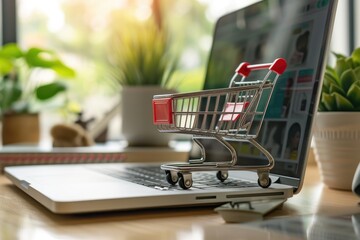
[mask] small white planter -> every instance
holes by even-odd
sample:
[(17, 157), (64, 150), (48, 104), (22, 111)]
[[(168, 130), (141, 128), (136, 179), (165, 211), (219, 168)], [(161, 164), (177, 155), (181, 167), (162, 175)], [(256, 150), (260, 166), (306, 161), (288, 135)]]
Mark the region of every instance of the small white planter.
[(314, 134), (314, 147), (315, 159), (318, 164), (323, 182), (330, 188), (345, 190), (351, 190), (351, 186), (354, 174), (358, 164), (360, 161), (360, 112), (318, 112), (316, 118), (316, 122)]
[(124, 87), (122, 91), (122, 101), (121, 105), (122, 109), (122, 133), (130, 146), (167, 146), (173, 135), (168, 133), (160, 133), (153, 123), (152, 100), (154, 95), (170, 93), (174, 93), (174, 91), (169, 90), (156, 86), (131, 86), (127, 87)]

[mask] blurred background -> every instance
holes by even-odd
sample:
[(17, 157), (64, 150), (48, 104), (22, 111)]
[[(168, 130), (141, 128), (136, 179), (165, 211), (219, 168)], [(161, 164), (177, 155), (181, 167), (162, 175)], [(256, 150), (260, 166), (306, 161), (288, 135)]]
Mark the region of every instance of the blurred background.
[[(192, 91), (201, 89), (203, 82), (208, 53), (211, 46), (213, 29), (216, 21), (220, 16), (257, 1), (251, 0), (170, 0), (107, 0), (103, 1), (93, 0), (19, 0), (15, 1), (3, 0), (3, 6), (11, 7), (16, 12), (16, 41), (23, 47), (39, 46), (55, 50), (67, 64), (77, 71), (76, 79), (72, 80), (69, 94), (74, 103), (73, 108), (75, 112), (82, 110), (84, 119), (99, 118), (119, 101), (119, 93), (121, 86), (115, 83), (111, 76), (111, 58), (115, 51), (111, 44), (114, 32), (121, 32), (125, 34), (132, 31), (132, 26), (124, 24), (130, 20), (142, 23), (153, 17), (159, 28), (166, 29), (170, 48), (170, 54), (176, 56), (177, 66), (171, 80), (178, 91)], [(336, 51), (348, 55), (360, 42), (360, 36), (355, 26), (360, 26), (360, 18), (353, 13), (359, 6), (357, 1), (340, 0), (339, 3), (333, 37), (332, 46), (336, 46)], [(77, 116), (62, 113), (57, 110), (44, 113), (42, 117), (42, 128), (46, 129), (51, 127), (54, 123), (61, 121), (74, 121)], [(121, 138), (119, 127), (119, 115), (112, 120), (108, 138), (113, 141)], [(42, 141), (46, 141), (48, 137), (48, 131), (43, 131)], [(12, 40), (3, 38), (3, 43)], [(10, 14), (3, 11), (3, 15)]]

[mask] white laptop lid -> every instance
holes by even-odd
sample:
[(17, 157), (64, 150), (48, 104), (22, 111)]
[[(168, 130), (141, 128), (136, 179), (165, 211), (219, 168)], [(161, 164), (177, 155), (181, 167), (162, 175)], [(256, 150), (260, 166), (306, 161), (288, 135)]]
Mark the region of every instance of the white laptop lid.
[[(163, 191), (122, 180), (110, 175), (95, 172), (91, 168), (98, 167), (93, 165), (64, 165), (9, 167), (5, 168), (7, 176), (20, 188), (52, 211), (60, 213), (73, 213), (122, 209), (130, 209), (150, 207), (181, 206), (192, 204), (210, 204), (240, 200), (252, 200), (262, 198), (287, 198), (292, 196), (293, 192), (300, 188), (305, 167), (307, 151), (311, 137), (311, 126), (318, 101), (322, 74), (324, 69), (327, 50), (329, 44), (336, 3), (336, 0), (330, 1), (267, 0), (223, 16), (216, 24), (213, 45), (210, 55), (205, 85), (206, 89), (221, 87), (226, 87), (236, 65), (245, 60), (252, 63), (261, 62), (271, 62), (274, 58), (283, 57), (289, 62), (288, 70), (281, 79), (268, 110), (269, 114), (265, 120), (259, 142), (269, 149), (270, 144), (276, 160), (272, 178), (274, 183), (267, 190), (256, 186), (252, 188), (219, 188), (208, 190), (195, 189), (174, 191)], [(253, 163), (254, 159), (259, 163), (265, 158), (242, 143), (235, 143), (239, 154), (241, 164)], [(287, 134), (294, 123), (298, 123), (301, 128), (299, 141), (294, 152), (286, 156)], [(228, 152), (209, 142), (205, 142), (208, 160), (223, 158), (227, 161)], [(295, 39), (309, 31), (307, 54), (298, 53), (294, 49)], [(104, 164), (109, 170), (115, 169), (121, 172), (128, 171), (126, 164)], [(265, 136), (276, 136), (274, 126), (284, 129), (284, 133), (280, 134), (280, 142), (275, 146), (275, 138), (271, 139)], [(229, 177), (248, 175), (248, 180), (256, 180), (257, 174), (237, 171)], [(287, 91), (286, 85), (292, 77), (292, 87)], [(303, 95), (306, 102), (302, 101)]]
[[(266, 63), (280, 57), (286, 59), (288, 66), (284, 74), (279, 78), (268, 107), (257, 141), (269, 151), (275, 159), (275, 166), (270, 173), (280, 176), (278, 182), (291, 185), (296, 189), (300, 188), (304, 174), (308, 152), (311, 140), (314, 115), (317, 110), (330, 40), (337, 1), (324, 1), (308, 0), (304, 1), (292, 0), (281, 1), (271, 0), (266, 0), (228, 14), (220, 18), (217, 22), (205, 80), (204, 89), (222, 88), (227, 87), (237, 65), (243, 61), (251, 63)], [(266, 159), (259, 151), (255, 151), (249, 143), (233, 142), (239, 156), (238, 162), (243, 165), (258, 163)], [(202, 140), (208, 150), (207, 160), (222, 158), (229, 159), (230, 155), (226, 149), (214, 141)], [(263, 76), (261, 72), (259, 79)]]

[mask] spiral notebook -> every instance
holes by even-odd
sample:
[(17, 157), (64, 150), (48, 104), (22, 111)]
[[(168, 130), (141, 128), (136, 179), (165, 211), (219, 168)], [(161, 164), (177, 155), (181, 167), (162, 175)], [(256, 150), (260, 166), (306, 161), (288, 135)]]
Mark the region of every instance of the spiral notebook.
[(0, 149), (0, 170), (2, 171), (5, 166), (20, 165), (47, 164), (56, 164), (79, 163), (98, 163), (121, 162), (127, 158), (127, 154), (121, 151), (118, 147), (102, 146), (80, 147), (76, 147), (57, 148), (37, 146), (5, 146)]
[(77, 163), (107, 163), (130, 162), (159, 162), (169, 161), (169, 157), (173, 161), (178, 161), (183, 162), (188, 160), (191, 147), (190, 141), (171, 141), (168, 147), (129, 147), (125, 141), (115, 141), (88, 147), (54, 147), (46, 145), (39, 146), (17, 145), (6, 146), (0, 147), (0, 173), (5, 166), (24, 165), (64, 164)]

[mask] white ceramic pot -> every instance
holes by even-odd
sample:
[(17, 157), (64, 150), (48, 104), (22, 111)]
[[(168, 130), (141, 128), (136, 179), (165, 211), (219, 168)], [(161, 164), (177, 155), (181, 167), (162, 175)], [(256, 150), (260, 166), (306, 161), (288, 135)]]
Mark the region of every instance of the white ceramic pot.
[(354, 174), (357, 166), (360, 161), (360, 112), (317, 112), (314, 136), (314, 147), (315, 159), (318, 164), (323, 182), (331, 188), (345, 190), (351, 190), (351, 186)]
[(122, 109), (122, 133), (130, 146), (168, 146), (169, 142), (173, 136), (173, 134), (159, 132), (153, 123), (152, 100), (154, 95), (171, 93), (175, 93), (173, 91), (156, 86), (138, 86), (130, 87), (131, 86), (122, 88), (122, 95), (121, 97), (122, 101), (121, 105)]

